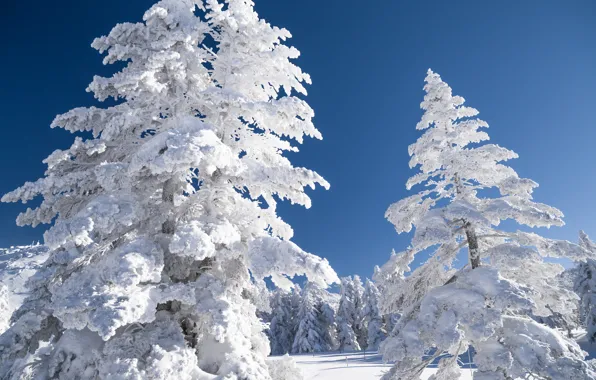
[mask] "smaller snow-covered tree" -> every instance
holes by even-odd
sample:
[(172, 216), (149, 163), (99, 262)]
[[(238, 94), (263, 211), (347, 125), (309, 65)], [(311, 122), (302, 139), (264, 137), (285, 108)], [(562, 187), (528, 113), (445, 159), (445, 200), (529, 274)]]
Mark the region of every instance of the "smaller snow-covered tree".
[(364, 306), (362, 310), (363, 320), (367, 328), (367, 344), (365, 348), (371, 350), (376, 350), (386, 335), (383, 317), (380, 314), (378, 305), (380, 297), (379, 291), (375, 285), (371, 280), (367, 279), (366, 278), (363, 296), (363, 300)]
[[(321, 312), (321, 320), (323, 328), (324, 340), (327, 343), (326, 348), (327, 351), (335, 351), (338, 347), (337, 331), (336, 318), (336, 313), (332, 305), (328, 301), (327, 299), (323, 299), (320, 306)], [(325, 291), (324, 295), (329, 295), (329, 293)]]
[(324, 300), (325, 298), (323, 289), (313, 283), (308, 282), (305, 286), (302, 293), (301, 301), (297, 317), (297, 329), (292, 348), (292, 353), (301, 353), (322, 352), (331, 350), (334, 345), (334, 339), (328, 335), (330, 328), (333, 324), (333, 316), (332, 312), (325, 304)]
[(354, 327), (359, 319), (359, 312), (356, 305), (359, 296), (353, 281), (350, 277), (345, 277), (341, 279), (341, 296), (336, 317), (337, 325), (338, 345), (339, 351), (357, 351), (361, 349)]
[(391, 259), (382, 268), (376, 265), (374, 269), (373, 280), (375, 285), (379, 292), (379, 297), (378, 306), (379, 312), (382, 318), (386, 333), (390, 333), (396, 325), (402, 311), (401, 306), (398, 301), (400, 298), (399, 293), (403, 290), (399, 288), (403, 283), (403, 274), (400, 270), (399, 256), (392, 250)]
[[(564, 268), (544, 261), (544, 257), (565, 257), (575, 259), (586, 256), (586, 250), (572, 243), (547, 239), (533, 233), (504, 231), (498, 227), (503, 220), (511, 220), (530, 227), (563, 226), (562, 214), (558, 209), (534, 201), (532, 192), (538, 185), (531, 180), (523, 178), (503, 162), (518, 157), (514, 152), (493, 144), (488, 144), (487, 123), (475, 117), (478, 111), (465, 105), (462, 97), (452, 95), (452, 89), (429, 69), (425, 87), (426, 94), (421, 106), (425, 112), (416, 128), (424, 133), (409, 149), (411, 167), (420, 170), (406, 182), (408, 190), (418, 185), (420, 191), (390, 206), (385, 215), (399, 233), (408, 232), (415, 228), (411, 246), (404, 252), (393, 256), (382, 269), (384, 278), (395, 283), (388, 302), (392, 310), (402, 310), (401, 318), (390, 335), (382, 344), (380, 350), (385, 360), (397, 363), (382, 379), (387, 380), (416, 379), (426, 366), (445, 352), (451, 355), (442, 359), (433, 380), (457, 379), (460, 370), (456, 357), (471, 347), (476, 350), (474, 379), (499, 380), (522, 378), (587, 380), (596, 378), (596, 374), (584, 358), (584, 354), (576, 343), (562, 336), (555, 330), (536, 322), (529, 317), (565, 308), (573, 295), (548, 278), (562, 272)], [(431, 257), (412, 271), (409, 266), (422, 251)], [(467, 266), (455, 270), (455, 262), (460, 252), (468, 255)], [(430, 351), (436, 353), (427, 359), (423, 356)]]
[[(580, 298), (580, 302), (579, 315), (581, 323), (585, 327), (589, 341), (596, 342), (596, 259), (588, 258), (587, 260), (580, 263), (575, 271), (575, 276), (574, 289)], [(580, 231), (580, 237), (579, 241), (581, 246), (593, 253), (596, 253), (596, 245), (592, 242), (584, 231)]]
[(274, 355), (281, 355), (292, 352), (292, 347), (296, 330), (296, 315), (298, 311), (294, 304), (294, 299), (299, 297), (299, 293), (297, 294), (294, 290), (290, 293), (278, 288), (272, 295), (271, 300), (271, 316), (269, 325), (268, 334), (270, 340), (271, 352)]
[(355, 317), (353, 324), (353, 328), (356, 335), (357, 340), (361, 349), (366, 348), (368, 345), (367, 341), (368, 337), (368, 328), (367, 321), (366, 317), (364, 313), (365, 304), (364, 295), (365, 289), (361, 279), (358, 275), (354, 275), (352, 278), (354, 289), (354, 307), (356, 312)]
[(408, 267), (408, 263), (403, 254), (397, 254), (393, 249), (390, 258), (382, 267), (376, 266), (375, 265), (373, 279), (380, 293), (379, 304), (379, 311), (384, 317), (387, 323), (389, 332), (395, 324), (390, 321), (397, 319), (393, 316), (400, 314), (403, 311), (401, 302), (405, 275), (404, 269)]

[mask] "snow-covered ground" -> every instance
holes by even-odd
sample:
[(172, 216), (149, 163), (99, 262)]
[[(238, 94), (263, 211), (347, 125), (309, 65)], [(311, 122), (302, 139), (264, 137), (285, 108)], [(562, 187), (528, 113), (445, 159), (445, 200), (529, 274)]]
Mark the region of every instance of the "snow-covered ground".
[[(381, 355), (373, 352), (366, 353), (364, 356), (362, 352), (355, 353), (331, 353), (295, 355), (293, 356), (299, 366), (303, 372), (305, 380), (378, 380), (392, 365), (383, 363)], [(437, 370), (430, 368), (425, 370), (421, 378), (426, 380)], [(465, 380), (472, 379), (472, 372), (466, 369), (460, 380)]]

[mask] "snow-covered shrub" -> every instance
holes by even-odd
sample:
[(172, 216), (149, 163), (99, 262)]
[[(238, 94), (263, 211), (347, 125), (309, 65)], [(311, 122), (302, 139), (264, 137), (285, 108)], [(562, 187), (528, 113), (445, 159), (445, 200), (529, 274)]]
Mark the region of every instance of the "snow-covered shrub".
[(278, 358), (268, 358), (267, 363), (272, 380), (303, 380), (303, 374), (301, 370), (297, 366), (295, 360), (287, 354), (283, 356)]

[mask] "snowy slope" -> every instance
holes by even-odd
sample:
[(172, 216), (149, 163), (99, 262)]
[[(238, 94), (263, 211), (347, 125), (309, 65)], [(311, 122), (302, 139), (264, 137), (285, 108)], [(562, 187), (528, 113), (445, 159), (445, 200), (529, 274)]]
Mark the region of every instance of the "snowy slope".
[[(389, 364), (384, 364), (381, 355), (374, 353), (366, 353), (366, 357), (361, 352), (357, 353), (332, 353), (295, 355), (293, 356), (304, 375), (304, 380), (377, 380), (392, 366)], [(436, 370), (429, 367), (422, 375), (421, 380), (427, 380)], [(465, 374), (460, 380), (472, 380), (472, 374), (470, 370), (464, 370)]]
[(7, 328), (12, 312), (20, 306), (26, 296), (26, 291), (25, 282), (47, 258), (47, 247), (40, 245), (35, 245), (31, 246), (20, 246), (8, 248), (0, 248), (0, 334)]

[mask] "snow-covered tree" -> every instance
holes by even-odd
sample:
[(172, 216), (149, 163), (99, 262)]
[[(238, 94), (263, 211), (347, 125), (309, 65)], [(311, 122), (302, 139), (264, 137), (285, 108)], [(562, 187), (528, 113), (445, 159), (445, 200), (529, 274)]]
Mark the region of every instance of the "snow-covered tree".
[(399, 299), (400, 287), (403, 282), (403, 274), (400, 270), (401, 261), (397, 260), (401, 257), (392, 250), (391, 258), (383, 267), (375, 266), (373, 277), (373, 281), (379, 292), (378, 308), (382, 318), (386, 333), (391, 332), (396, 324), (402, 311)]
[(292, 353), (304, 353), (329, 351), (333, 349), (335, 344), (335, 338), (329, 335), (334, 322), (333, 317), (333, 310), (325, 301), (325, 291), (314, 283), (307, 283), (302, 292), (301, 302), (297, 317), (298, 326), (292, 348)]
[(276, 290), (273, 294), (271, 300), (271, 318), (268, 332), (271, 348), (271, 353), (275, 355), (281, 355), (292, 352), (292, 347), (297, 328), (297, 317), (299, 310), (301, 296), (299, 292), (295, 287), (291, 292), (287, 292), (281, 289)]
[(365, 304), (364, 295), (365, 289), (361, 279), (357, 274), (352, 277), (352, 281), (354, 289), (354, 299), (353, 299), (355, 311), (356, 311), (355, 318), (353, 324), (353, 328), (356, 335), (357, 340), (361, 349), (366, 348), (368, 345), (367, 341), (368, 335), (368, 328), (367, 321), (366, 317), (364, 313)]
[[(581, 324), (585, 327), (589, 341), (596, 342), (596, 259), (588, 258), (587, 260), (580, 262), (574, 273), (575, 277), (574, 285), (574, 289), (580, 298), (580, 306), (579, 313)], [(580, 231), (579, 245), (591, 252), (596, 255), (596, 245), (592, 242), (584, 231)]]
[[(442, 359), (433, 380), (457, 378), (460, 370), (456, 358), (471, 346), (476, 350), (474, 361), (478, 368), (474, 375), (475, 379), (500, 380), (520, 378), (571, 379), (590, 379), (596, 376), (584, 360), (584, 354), (576, 343), (563, 337), (556, 331), (534, 321), (528, 315), (544, 313), (565, 307), (568, 293), (554, 284), (541, 282), (561, 269), (544, 262), (543, 257), (568, 257), (577, 259), (586, 255), (585, 249), (568, 242), (550, 240), (528, 232), (509, 232), (498, 229), (500, 222), (509, 219), (530, 227), (546, 227), (563, 225), (562, 213), (554, 207), (532, 201), (532, 193), (537, 184), (529, 179), (520, 178), (515, 171), (502, 162), (518, 157), (515, 153), (497, 145), (482, 143), (489, 139), (484, 129), (487, 123), (475, 117), (479, 111), (463, 105), (465, 99), (453, 95), (449, 86), (436, 74), (429, 70), (425, 87), (426, 95), (420, 107), (425, 111), (417, 127), (423, 134), (409, 149), (411, 167), (420, 171), (408, 180), (407, 189), (420, 186), (419, 192), (393, 204), (385, 215), (399, 233), (409, 232), (415, 227), (411, 245), (405, 252), (393, 256), (383, 270), (388, 272), (383, 276), (397, 282), (389, 303), (397, 311), (404, 311), (391, 334), (380, 346), (385, 359), (397, 363), (383, 379), (414, 379), (435, 358), (445, 352), (453, 356)], [(430, 258), (412, 272), (409, 267), (418, 253), (430, 254)], [(461, 251), (467, 253), (468, 263), (461, 269), (455, 270), (455, 261)], [(430, 350), (436, 353), (427, 360), (422, 358)]]
[[(403, 259), (406, 257), (401, 254), (397, 254), (393, 249), (390, 258), (382, 267), (375, 266), (373, 280), (380, 292), (379, 307), (380, 313), (385, 316), (395, 315), (401, 313), (402, 300), (400, 298), (403, 294), (404, 289), (401, 288), (405, 274), (405, 270), (410, 262)], [(391, 318), (385, 318), (388, 320)], [(392, 329), (387, 330), (391, 331)]]
[(293, 166), (283, 153), (297, 150), (292, 141), (302, 143), (304, 136), (322, 138), (312, 123), (313, 111), (296, 93), (306, 94), (303, 84), (311, 81), (292, 61), (300, 52), (283, 44), (291, 33), (266, 23), (254, 12), (252, 0), (162, 0), (145, 12), (143, 22), (118, 24), (108, 35), (97, 39), (91, 45), (105, 55), (104, 63), (124, 62), (125, 67), (110, 77), (95, 77), (87, 89), (99, 100), (118, 99), (116, 106), (77, 108), (57, 117), (51, 125), (73, 132), (85, 132), (93, 138), (76, 137), (70, 149), (54, 151), (45, 161), (48, 167), (44, 177), (3, 196), (4, 202), (29, 201), (41, 196), (41, 204), (19, 215), (17, 222), (22, 225), (56, 222), (43, 236), (51, 252), (43, 270), (30, 282), (34, 292), (14, 316), (14, 324), (0, 338), (0, 378), (205, 379), (228, 378), (270, 380), (266, 359), (270, 349), (253, 302), (255, 289), (263, 288), (262, 279), (269, 276), (281, 288), (291, 285), (287, 276), (302, 274), (323, 287), (339, 279), (326, 261), (303, 251), (290, 241), (294, 231), (276, 213), (276, 202), (284, 199), (308, 208), (312, 204), (303, 187), (329, 184), (313, 171)]
[(361, 349), (354, 327), (359, 320), (360, 314), (359, 310), (356, 305), (357, 301), (360, 296), (356, 289), (353, 279), (349, 277), (345, 277), (341, 279), (341, 295), (336, 316), (338, 347), (340, 351), (357, 351)]
[(271, 297), (271, 312), (269, 320), (269, 326), (267, 333), (270, 342), (271, 354), (276, 355), (282, 355), (291, 352), (292, 338), (292, 311), (287, 308), (285, 292), (281, 290), (276, 290)]
[[(338, 342), (337, 333), (336, 314), (335, 310), (327, 297), (322, 300), (320, 307), (321, 311), (321, 323), (324, 327), (324, 339), (327, 343), (326, 347), (327, 351), (332, 351), (337, 350), (339, 346)], [(324, 295), (329, 296), (329, 292), (325, 292)]]
[(366, 345), (364, 348), (371, 350), (376, 350), (386, 335), (386, 332), (383, 319), (379, 311), (379, 307), (378, 307), (380, 296), (378, 289), (372, 281), (366, 278), (363, 296), (363, 304), (362, 315), (363, 325), (366, 325), (367, 333)]

